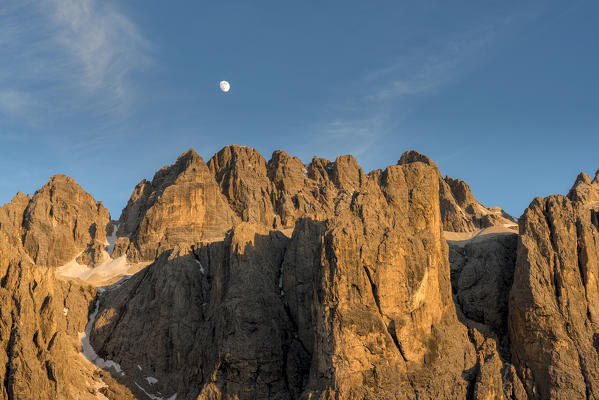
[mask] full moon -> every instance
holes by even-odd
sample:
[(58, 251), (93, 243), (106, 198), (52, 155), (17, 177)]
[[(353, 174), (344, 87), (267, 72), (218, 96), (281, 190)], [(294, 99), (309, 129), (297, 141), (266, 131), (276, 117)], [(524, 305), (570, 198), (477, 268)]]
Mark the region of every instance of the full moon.
[(229, 82), (225, 81), (221, 81), (219, 85), (222, 92), (228, 92), (230, 90), (230, 86)]

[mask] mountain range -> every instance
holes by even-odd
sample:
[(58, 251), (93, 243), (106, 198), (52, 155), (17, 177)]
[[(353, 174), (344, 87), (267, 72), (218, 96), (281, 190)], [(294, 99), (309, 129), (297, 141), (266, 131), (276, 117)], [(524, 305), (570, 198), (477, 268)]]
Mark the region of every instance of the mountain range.
[(488, 207), (478, 202), (466, 182), (443, 175), (432, 160), (416, 151), (406, 151), (395, 165), (365, 173), (352, 156), (340, 156), (334, 161), (315, 157), (307, 164), (283, 151), (275, 151), (268, 161), (253, 148), (232, 145), (224, 148), (206, 162), (192, 149), (136, 186), (118, 220), (69, 176), (55, 175), (32, 196), (19, 193), (0, 210), (0, 399), (149, 399), (153, 400), (346, 399), (599, 399), (599, 171), (593, 179), (581, 172), (568, 194), (535, 199), (517, 220), (498, 207)]

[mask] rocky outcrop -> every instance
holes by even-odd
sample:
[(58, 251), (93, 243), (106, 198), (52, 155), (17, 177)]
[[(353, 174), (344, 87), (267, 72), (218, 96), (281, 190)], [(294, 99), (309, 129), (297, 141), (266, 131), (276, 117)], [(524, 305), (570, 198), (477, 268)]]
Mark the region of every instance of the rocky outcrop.
[[(302, 162), (278, 151), (267, 164), (255, 150), (233, 146), (218, 153), (208, 164), (227, 206), (238, 219), (223, 240), (204, 241), (200, 231), (189, 237), (189, 242), (169, 242), (155, 263), (101, 296), (100, 310), (92, 332), (92, 343), (100, 356), (117, 361), (134, 384), (141, 385), (147, 393), (198, 399), (381, 398), (463, 398), (478, 393), (476, 398), (502, 398), (505, 393), (501, 360), (494, 340), (459, 322), (452, 296), (447, 246), (443, 237), (437, 169), (417, 160), (365, 175), (352, 156), (339, 157), (333, 162), (315, 158), (304, 171)], [(128, 222), (135, 213), (150, 226), (160, 226), (145, 205), (154, 192), (140, 186), (120, 219), (122, 233), (138, 224)], [(169, 204), (178, 197), (163, 197), (161, 207), (187, 215), (187, 209)], [(138, 234), (131, 233), (131, 244), (142, 247)], [(147, 384), (139, 383), (149, 376), (158, 380)]]
[[(0, 210), (0, 346), (0, 400), (25, 398), (194, 399), (513, 399), (599, 398), (599, 328), (595, 327), (599, 313), (599, 178), (581, 174), (568, 195), (534, 200), (519, 221), (520, 236), (510, 216), (499, 209), (478, 204), (466, 182), (443, 176), (431, 160), (417, 152), (405, 152), (397, 164), (365, 174), (352, 156), (341, 156), (332, 161), (314, 157), (308, 165), (282, 151), (275, 151), (268, 163), (255, 149), (229, 145), (205, 163), (192, 149), (136, 187), (118, 222), (110, 221), (107, 211), (69, 177), (58, 175), (31, 197), (20, 193)], [(120, 281), (99, 290), (79, 280), (62, 280), (101, 270), (106, 274), (118, 269)], [(75, 258), (95, 270), (69, 263), (74, 275), (55, 274), (57, 267)], [(81, 355), (82, 350), (99, 365), (109, 370), (100, 370)], [(131, 267), (124, 261), (143, 262)]]
[(262, 224), (266, 226), (273, 226), (275, 217), (272, 202), (273, 186), (267, 175), (266, 161), (255, 149), (239, 146), (227, 146), (212, 157), (208, 164), (211, 171), (232, 208), (242, 221)]
[(446, 244), (443, 239), (438, 198), (438, 181), (434, 170), (421, 162), (389, 167), (381, 174), (379, 181), (368, 181), (360, 192), (354, 195), (350, 208), (330, 222), (323, 238), (320, 266), (317, 271), (313, 307), (315, 333), (311, 372), (307, 391), (319, 398), (367, 398), (372, 397), (434, 398), (442, 394), (449, 397), (465, 397), (470, 383), (463, 373), (476, 365), (475, 353), (468, 338), (466, 328), (458, 322), (451, 296)]
[(88, 319), (88, 311), (97, 289), (75, 282), (59, 281), (54, 276), (53, 267), (102, 241), (104, 226), (108, 218), (107, 211), (71, 179), (63, 176), (55, 176), (31, 198), (19, 193), (10, 203), (0, 208), (0, 344), (3, 350), (0, 354), (0, 399), (95, 399), (99, 398), (120, 399), (133, 398), (128, 389), (115, 383), (109, 374), (96, 368), (81, 355), (80, 333), (84, 332)]
[(478, 328), (486, 336), (495, 340), (503, 360), (509, 361), (509, 340), (507, 327), (509, 294), (513, 281), (517, 250), (518, 234), (509, 232), (485, 233), (468, 240), (449, 240), (449, 257), (451, 272), (452, 289), (459, 312), (463, 314), (466, 324)]
[(397, 164), (405, 164), (413, 162), (422, 162), (430, 166), (436, 171), (439, 181), (439, 193), (441, 213), (444, 230), (452, 232), (469, 232), (497, 225), (506, 226), (516, 226), (515, 219), (498, 207), (494, 207), (486, 208), (475, 199), (468, 184), (461, 180), (448, 177), (443, 178), (438, 167), (430, 158), (415, 151), (407, 151), (401, 157)]
[[(177, 398), (211, 399), (218, 394), (230, 398), (236, 395), (243, 399), (286, 398), (290, 390), (301, 391), (301, 375), (294, 387), (294, 364), (301, 363), (301, 356), (291, 356), (293, 338), (291, 323), (284, 308), (278, 284), (283, 253), (289, 239), (279, 232), (266, 230), (260, 224), (242, 223), (234, 228), (224, 241), (178, 249), (165, 253), (154, 263), (122, 285), (106, 292), (101, 298), (101, 308), (92, 335), (92, 343), (101, 356), (117, 361), (127, 374), (149, 393), (162, 393), (168, 397), (177, 392)], [(149, 375), (158, 381), (149, 385), (143, 381)]]
[(592, 183), (587, 175), (580, 175), (567, 197), (558, 195), (534, 199), (520, 220), (520, 239), (514, 281), (510, 296), (509, 324), (513, 362), (516, 366), (530, 398), (556, 399), (589, 398), (599, 398), (599, 360), (597, 346), (599, 334), (599, 298), (597, 280), (599, 264), (599, 231), (595, 222), (598, 208), (599, 183), (596, 177)]
[(131, 261), (152, 261), (165, 251), (180, 245), (192, 243), (201, 240), (207, 241), (222, 240), (226, 232), (239, 220), (221, 193), (205, 161), (194, 151), (190, 150), (178, 158), (175, 164), (163, 168), (156, 173), (152, 182), (142, 181), (136, 187), (119, 220), (118, 240), (115, 246), (113, 258), (126, 254)]
[(269, 163), (254, 149), (233, 145), (223, 148), (207, 164), (192, 149), (181, 156), (176, 163), (157, 172), (152, 182), (142, 181), (136, 187), (119, 220), (118, 240), (115, 246), (114, 257), (126, 254), (131, 262), (152, 261), (164, 251), (202, 241), (221, 241), (230, 228), (242, 221), (258, 224), (266, 228), (293, 229), (296, 219), (306, 217), (323, 220), (348, 207), (352, 196), (366, 177), (352, 156), (340, 156), (333, 162), (315, 157), (307, 168), (298, 160), (281, 151), (275, 151)]
[[(109, 213), (100, 202), (96, 202), (89, 193), (85, 192), (72, 178), (61, 175), (56, 175), (43, 187), (36, 192), (24, 211), (22, 219), (22, 235), (23, 247), (36, 265), (54, 267), (64, 264), (79, 254), (83, 263), (94, 264), (102, 261), (103, 255), (102, 251), (106, 243), (106, 236), (105, 227), (109, 220)], [(23, 203), (22, 196), (18, 203)]]

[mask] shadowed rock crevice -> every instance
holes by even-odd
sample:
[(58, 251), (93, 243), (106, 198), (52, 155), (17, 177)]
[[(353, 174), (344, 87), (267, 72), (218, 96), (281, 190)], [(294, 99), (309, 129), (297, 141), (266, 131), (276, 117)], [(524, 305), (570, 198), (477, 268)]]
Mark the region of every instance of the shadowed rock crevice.
[(517, 251), (518, 235), (514, 233), (498, 233), (482, 235), (472, 239), (461, 241), (448, 241), (452, 289), (455, 302), (464, 323), (471, 328), (475, 328), (487, 337), (496, 340), (498, 350), (503, 360), (510, 361), (509, 338), (507, 326), (509, 293), (513, 282)]

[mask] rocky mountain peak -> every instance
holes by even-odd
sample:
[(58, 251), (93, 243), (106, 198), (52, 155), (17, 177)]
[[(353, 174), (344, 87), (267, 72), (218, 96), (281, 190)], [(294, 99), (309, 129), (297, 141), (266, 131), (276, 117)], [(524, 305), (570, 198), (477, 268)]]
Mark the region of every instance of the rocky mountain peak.
[(591, 180), (590, 176), (585, 173), (586, 172), (581, 172), (577, 177), (573, 186), (573, 187), (578, 185), (579, 184), (591, 184)]
[[(64, 264), (80, 253), (90, 265), (101, 261), (103, 255), (102, 251), (106, 241), (105, 228), (110, 219), (109, 213), (100, 202), (96, 202), (94, 198), (77, 184), (73, 178), (63, 175), (55, 175), (42, 188), (35, 192), (24, 211), (22, 221), (24, 248), (37, 265), (55, 267)], [(20, 202), (24, 202), (22, 195)]]
[(429, 157), (418, 152), (414, 150), (408, 150), (403, 153), (397, 163), (401, 165), (406, 164), (417, 162), (421, 162), (433, 167), (440, 174), (437, 164), (432, 161)]
[(419, 162), (423, 163), (432, 167), (436, 171), (439, 181), (439, 192), (442, 218), (444, 230), (450, 232), (471, 232), (492, 226), (499, 225), (511, 226), (515, 228), (514, 219), (498, 207), (487, 208), (478, 202), (474, 196), (468, 184), (462, 180), (458, 179), (454, 179), (448, 176), (443, 178), (437, 165), (428, 157), (414, 150), (410, 150), (403, 153), (398, 163), (402, 165)]
[(230, 145), (224, 147), (211, 158), (209, 162), (210, 169), (215, 173), (217, 180), (221, 180), (219, 175), (231, 169), (254, 171), (258, 174), (262, 174), (266, 169), (266, 162), (263, 156), (255, 149), (248, 146)]
[(25, 209), (31, 200), (30, 196), (23, 193), (19, 191), (11, 200), (10, 202), (6, 204), (2, 207), (0, 207), (6, 215), (5, 223), (8, 222), (12, 227), (18, 231), (20, 231), (22, 224), (23, 214)]
[(335, 162), (333, 163), (332, 170), (333, 174), (332, 175), (333, 181), (337, 187), (346, 190), (353, 191), (360, 187), (365, 177), (364, 172), (357, 162), (357, 160), (351, 155), (344, 155), (336, 158)]
[(18, 191), (16, 195), (12, 198), (10, 203), (18, 203), (20, 204), (29, 202), (29, 201), (31, 198), (31, 196), (20, 191)]
[(275, 213), (272, 204), (271, 195), (275, 189), (267, 174), (266, 162), (263, 156), (255, 149), (243, 146), (231, 145), (222, 149), (209, 160), (209, 168), (221, 190), (231, 207), (243, 221), (260, 223), (268, 226), (272, 226)]
[(225, 233), (238, 219), (221, 193), (212, 173), (202, 158), (192, 149), (181, 155), (174, 164), (161, 168), (154, 176), (153, 181), (142, 180), (135, 188), (119, 220), (118, 238), (113, 255), (117, 257), (126, 254), (131, 261), (145, 261), (155, 259), (161, 252), (179, 245), (196, 241), (222, 239)]
[[(177, 179), (185, 179), (184, 177), (188, 175), (196, 175), (207, 168), (203, 159), (192, 148), (178, 157), (175, 163), (171, 165), (162, 168), (156, 172), (152, 180), (152, 186), (158, 190), (163, 190), (168, 186), (172, 185)], [(143, 180), (142, 183), (147, 181)]]
[(475, 207), (478, 203), (475, 198), (471, 191), (470, 187), (465, 181), (458, 179), (454, 179), (448, 176), (447, 175), (444, 179), (446, 183), (450, 186), (454, 198), (460, 207), (467, 209), (470, 205)]
[(596, 211), (599, 206), (599, 185), (591, 182), (588, 175), (581, 172), (567, 196), (557, 195), (534, 199), (519, 220), (520, 232), (517, 259), (509, 302), (509, 323), (512, 358), (523, 379), (523, 383), (529, 398), (563, 399), (572, 398), (596, 398), (599, 394), (599, 359), (597, 351), (598, 330), (595, 323), (599, 320), (599, 300), (596, 277), (599, 273), (599, 234)]
[(296, 157), (292, 157), (286, 152), (281, 150), (277, 150), (272, 153), (272, 155), (267, 165), (267, 174), (270, 179), (278, 190), (286, 193), (295, 194), (304, 186), (304, 180), (307, 176), (307, 171), (304, 165), (300, 159)]
[[(114, 224), (105, 208), (68, 176), (56, 175), (32, 197), (19, 193), (0, 210), (0, 342), (6, 349), (0, 371), (0, 398), (97, 399), (174, 398), (207, 400), (222, 399), (370, 399), (389, 398), (522, 400), (531, 399), (596, 398), (599, 394), (599, 359), (597, 349), (599, 298), (596, 293), (599, 253), (599, 179), (580, 174), (568, 195), (534, 199), (520, 220), (520, 234), (512, 218), (498, 207), (486, 207), (477, 201), (466, 181), (442, 176), (436, 164), (415, 150), (404, 153), (397, 164), (365, 174), (353, 156), (345, 155), (331, 161), (315, 156), (309, 165), (283, 151), (274, 151), (268, 163), (255, 149), (234, 145), (223, 148), (206, 163), (193, 149), (182, 154), (173, 164), (159, 169), (151, 181), (142, 180), (135, 188), (121, 216), (112, 258), (99, 263), (106, 249), (106, 230), (112, 235)], [(98, 281), (77, 281), (53, 267), (75, 259), (91, 268), (70, 263), (64, 266), (93, 273), (127, 261), (137, 263), (130, 276), (97, 292)], [(104, 370), (80, 357), (81, 350)]]
[(581, 172), (576, 179), (567, 196), (570, 200), (586, 204), (592, 204), (599, 203), (599, 179), (597, 174), (592, 182), (591, 179), (585, 172)]
[(54, 276), (55, 267), (72, 260), (76, 255), (83, 263), (94, 265), (103, 250), (105, 240), (104, 229), (109, 219), (108, 211), (71, 178), (63, 175), (56, 175), (31, 198), (19, 192), (10, 203), (0, 208), (0, 335), (1, 356), (0, 371), (0, 399), (76, 399), (89, 400), (105, 398), (133, 399), (129, 390), (117, 384), (108, 372), (100, 371), (81, 356), (79, 333), (85, 331), (91, 304), (96, 294), (96, 289), (80, 282), (59, 280)]

